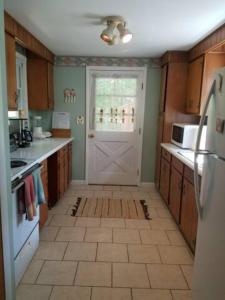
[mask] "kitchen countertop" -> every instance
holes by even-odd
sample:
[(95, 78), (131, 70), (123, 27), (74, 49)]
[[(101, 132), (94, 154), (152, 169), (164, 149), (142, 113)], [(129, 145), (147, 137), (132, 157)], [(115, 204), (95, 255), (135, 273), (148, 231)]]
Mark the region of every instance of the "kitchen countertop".
[(28, 164), (22, 167), (11, 169), (11, 181), (15, 180), (18, 176), (19, 177), (30, 168), (36, 164), (41, 162), (59, 150), (67, 144), (74, 140), (72, 139), (74, 138), (48, 138), (40, 140), (35, 140), (32, 142), (30, 147), (24, 148), (19, 148), (15, 151), (11, 153), (11, 159), (22, 160), (26, 161)]
[[(194, 151), (192, 150), (183, 149), (173, 144), (169, 143), (161, 143), (161, 147), (162, 147), (169, 152), (174, 156), (184, 163), (186, 165), (193, 170), (194, 170)], [(203, 155), (201, 158), (199, 155), (199, 172), (198, 172), (200, 176), (202, 175), (203, 159)]]

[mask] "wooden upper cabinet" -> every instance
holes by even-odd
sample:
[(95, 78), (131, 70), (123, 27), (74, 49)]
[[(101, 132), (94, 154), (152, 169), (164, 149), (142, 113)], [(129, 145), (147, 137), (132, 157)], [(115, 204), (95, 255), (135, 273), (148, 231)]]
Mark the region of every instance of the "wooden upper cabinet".
[(201, 101), (200, 110), (200, 114), (202, 112), (207, 99), (208, 94), (210, 90), (214, 77), (215, 71), (219, 68), (221, 68), (225, 66), (225, 53), (215, 52), (211, 52), (213, 53), (209, 53), (205, 54), (204, 65), (204, 69), (202, 86)]
[(18, 23), (16, 23), (16, 29), (15, 34), (17, 41), (18, 41), (23, 45), (25, 46), (28, 45), (29, 39), (29, 32), (22, 26)]
[(50, 110), (53, 110), (54, 108), (54, 81), (53, 83), (54, 75), (54, 68), (52, 64), (48, 62), (47, 65), (48, 73), (47, 71), (48, 81), (47, 79), (48, 87), (48, 106)]
[(54, 54), (49, 50), (37, 39), (24, 27), (20, 24), (12, 17), (6, 12), (4, 14), (5, 27), (5, 31), (15, 37), (16, 41), (24, 47), (29, 50), (33, 52), (39, 56), (45, 58), (45, 59), (53, 64), (54, 62)]
[(16, 78), (16, 50), (15, 41), (14, 37), (9, 34), (6, 32), (5, 36), (6, 52), (6, 59), (7, 79), (7, 86), (8, 104), (8, 108), (9, 110), (13, 110), (17, 109), (16, 92), (16, 85), (17, 87)]
[(29, 109), (36, 110), (51, 110), (54, 108), (53, 89), (53, 66), (49, 62), (42, 58), (36, 56), (32, 54), (28, 55), (27, 66), (28, 93), (28, 103)]
[(188, 113), (195, 114), (199, 114), (200, 110), (201, 98), (202, 84), (204, 65), (204, 56), (201, 56), (189, 64), (188, 69), (187, 87), (186, 106), (186, 112)]
[(7, 32), (14, 36), (16, 31), (16, 23), (14, 19), (8, 14), (5, 12), (4, 16), (5, 30)]
[(166, 88), (167, 78), (168, 66), (169, 65), (165, 64), (162, 69), (162, 73), (161, 77), (162, 75), (161, 84), (161, 88), (160, 105), (159, 107), (160, 113), (163, 112), (164, 112), (165, 108), (166, 94)]

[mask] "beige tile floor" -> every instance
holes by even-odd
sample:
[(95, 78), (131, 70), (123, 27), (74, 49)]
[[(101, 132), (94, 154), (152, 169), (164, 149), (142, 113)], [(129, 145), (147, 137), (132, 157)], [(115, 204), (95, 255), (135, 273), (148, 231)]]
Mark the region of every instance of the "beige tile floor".
[[(193, 259), (192, 255), (170, 214), (154, 187), (148, 188), (108, 186), (71, 185), (65, 195), (51, 211), (47, 222), (40, 232), (40, 245), (17, 290), (17, 300), (56, 300), (142, 300), (191, 300), (191, 290)], [(72, 206), (75, 202), (76, 196), (83, 196), (89, 197), (93, 196), (132, 199), (145, 199), (148, 203), (152, 220), (131, 220), (103, 218), (82, 218), (70, 216)]]

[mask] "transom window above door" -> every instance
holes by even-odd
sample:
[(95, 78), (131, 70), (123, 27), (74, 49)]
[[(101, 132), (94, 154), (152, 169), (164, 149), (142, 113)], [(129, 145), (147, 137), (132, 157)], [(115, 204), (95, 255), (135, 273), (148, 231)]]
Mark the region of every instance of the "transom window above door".
[(111, 131), (134, 132), (136, 125), (136, 111), (137, 89), (137, 78), (125, 78), (103, 77), (97, 77), (94, 82), (95, 82), (94, 93), (95, 100), (94, 115), (94, 127), (96, 131)]

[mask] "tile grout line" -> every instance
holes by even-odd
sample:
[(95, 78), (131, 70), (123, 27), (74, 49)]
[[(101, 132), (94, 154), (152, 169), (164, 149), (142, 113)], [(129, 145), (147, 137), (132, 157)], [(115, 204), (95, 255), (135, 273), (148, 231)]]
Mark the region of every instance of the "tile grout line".
[(133, 288), (130, 288), (130, 292), (131, 300), (133, 300), (134, 299), (133, 294)]
[(185, 275), (183, 270), (181, 266), (183, 265), (179, 264), (180, 269), (183, 276), (187, 285), (189, 291), (190, 289), (191, 291), (191, 287), (190, 287)]
[(161, 245), (156, 244), (157, 251), (159, 255), (161, 264), (164, 264), (162, 258), (159, 247)]
[(145, 268), (146, 270), (149, 283), (150, 289), (152, 288), (151, 284), (150, 275), (148, 271), (148, 264), (144, 264), (145, 266)]
[(58, 227), (56, 235), (54, 239), (55, 243), (57, 240), (57, 238), (61, 229), (61, 227)]
[(115, 287), (114, 286), (113, 281), (114, 267), (114, 263), (112, 262), (111, 262), (111, 288)]
[(54, 286), (51, 286), (51, 290), (50, 294), (48, 298), (48, 300), (50, 300), (52, 295)]
[(130, 263), (130, 257), (128, 248), (128, 244), (126, 244), (127, 253), (128, 259), (128, 263)]
[(91, 286), (90, 289), (91, 289), (90, 294), (90, 300), (94, 299), (93, 298), (93, 286)]
[(76, 278), (78, 271), (78, 269), (80, 261), (77, 261), (75, 274), (74, 277), (73, 281), (72, 286), (76, 286)]
[[(34, 282), (34, 285), (37, 285), (38, 284), (37, 281), (40, 274), (43, 269), (44, 266), (46, 262), (46, 260), (43, 260), (43, 263), (38, 273)], [(19, 282), (19, 284), (20, 284), (20, 283)]]
[(70, 242), (67, 242), (67, 244), (65, 248), (64, 253), (62, 257), (61, 261), (64, 261), (65, 255), (68, 248)]
[(97, 253), (98, 255), (99, 242), (97, 242), (96, 251), (95, 256), (95, 260), (93, 261), (97, 262)]

